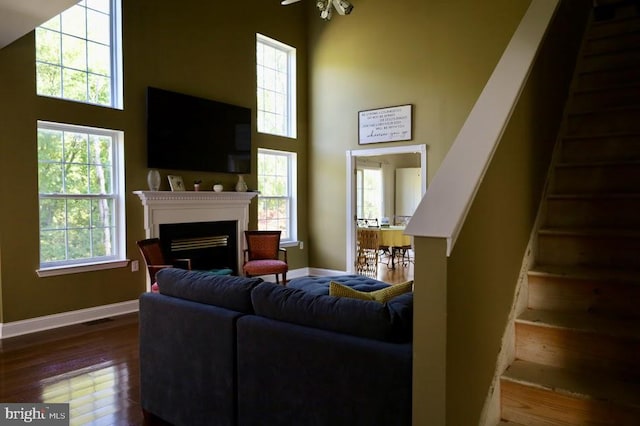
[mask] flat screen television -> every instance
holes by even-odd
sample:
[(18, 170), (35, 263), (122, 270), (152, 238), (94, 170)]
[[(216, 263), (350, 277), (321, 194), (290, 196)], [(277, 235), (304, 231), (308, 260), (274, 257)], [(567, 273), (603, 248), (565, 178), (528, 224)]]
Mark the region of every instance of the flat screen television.
[(240, 174), (249, 174), (251, 170), (251, 109), (207, 99), (152, 87), (147, 88), (147, 167), (154, 168)]

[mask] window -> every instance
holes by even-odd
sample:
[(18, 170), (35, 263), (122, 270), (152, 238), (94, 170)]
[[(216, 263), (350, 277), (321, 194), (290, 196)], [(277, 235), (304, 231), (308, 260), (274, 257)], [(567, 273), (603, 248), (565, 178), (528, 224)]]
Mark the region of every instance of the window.
[(297, 240), (296, 229), (296, 204), (295, 200), (296, 188), (296, 154), (289, 152), (258, 149), (258, 230), (282, 230), (281, 242), (293, 242)]
[(358, 168), (356, 173), (357, 187), (357, 217), (362, 218), (381, 218), (382, 214), (382, 169)]
[(296, 82), (296, 49), (257, 33), (257, 51), (256, 55), (257, 71), (257, 132), (296, 138), (296, 92), (295, 88)]
[(117, 108), (122, 108), (120, 30), (120, 0), (83, 0), (36, 28), (36, 82), (38, 95), (48, 96)]
[(121, 194), (124, 180), (122, 152), (122, 132), (45, 122), (38, 122), (38, 172), (40, 235), (40, 268), (51, 268), (64, 266), (85, 265), (124, 259), (124, 200)]

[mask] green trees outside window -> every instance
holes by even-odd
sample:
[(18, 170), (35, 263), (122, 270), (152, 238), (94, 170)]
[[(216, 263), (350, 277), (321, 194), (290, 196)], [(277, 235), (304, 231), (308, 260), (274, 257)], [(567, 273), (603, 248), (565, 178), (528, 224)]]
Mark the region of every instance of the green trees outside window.
[(114, 165), (114, 136), (105, 131), (93, 133), (76, 127), (40, 124), (38, 130), (38, 181), (40, 205), (40, 262), (43, 267), (64, 264), (113, 259), (116, 255), (116, 186)]

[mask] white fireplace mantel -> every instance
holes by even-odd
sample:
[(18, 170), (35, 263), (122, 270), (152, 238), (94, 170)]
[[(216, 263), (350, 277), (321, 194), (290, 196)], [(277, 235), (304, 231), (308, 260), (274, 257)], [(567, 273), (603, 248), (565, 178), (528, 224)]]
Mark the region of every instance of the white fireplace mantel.
[(238, 272), (241, 268), (244, 245), (244, 231), (248, 229), (249, 215), (249, 206), (252, 198), (257, 196), (257, 192), (224, 192), (202, 191), (142, 191), (133, 191), (140, 199), (144, 207), (144, 225), (146, 238), (160, 237), (160, 224), (200, 222), (229, 221), (237, 221)]

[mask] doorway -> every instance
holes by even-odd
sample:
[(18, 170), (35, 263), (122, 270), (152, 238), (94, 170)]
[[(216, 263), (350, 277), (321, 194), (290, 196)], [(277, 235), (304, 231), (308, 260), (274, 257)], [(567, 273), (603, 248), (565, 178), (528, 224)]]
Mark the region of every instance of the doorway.
[[(376, 162), (383, 163), (385, 158), (393, 158), (393, 156), (412, 154), (419, 156), (419, 166), (421, 174), (420, 196), (425, 194), (427, 186), (427, 148), (425, 144), (407, 145), (394, 147), (374, 148), (350, 150), (346, 151), (347, 159), (346, 163), (347, 171), (347, 201), (346, 234), (347, 238), (346, 251), (346, 265), (348, 273), (355, 273), (356, 245), (357, 239), (356, 235), (357, 231), (358, 198), (358, 164)], [(386, 185), (387, 190), (383, 192), (382, 197), (388, 199), (394, 200), (388, 192), (396, 190), (392, 186)], [(389, 215), (389, 210), (385, 211), (383, 206), (383, 215)], [(393, 203), (393, 201), (388, 201), (388, 203)]]

